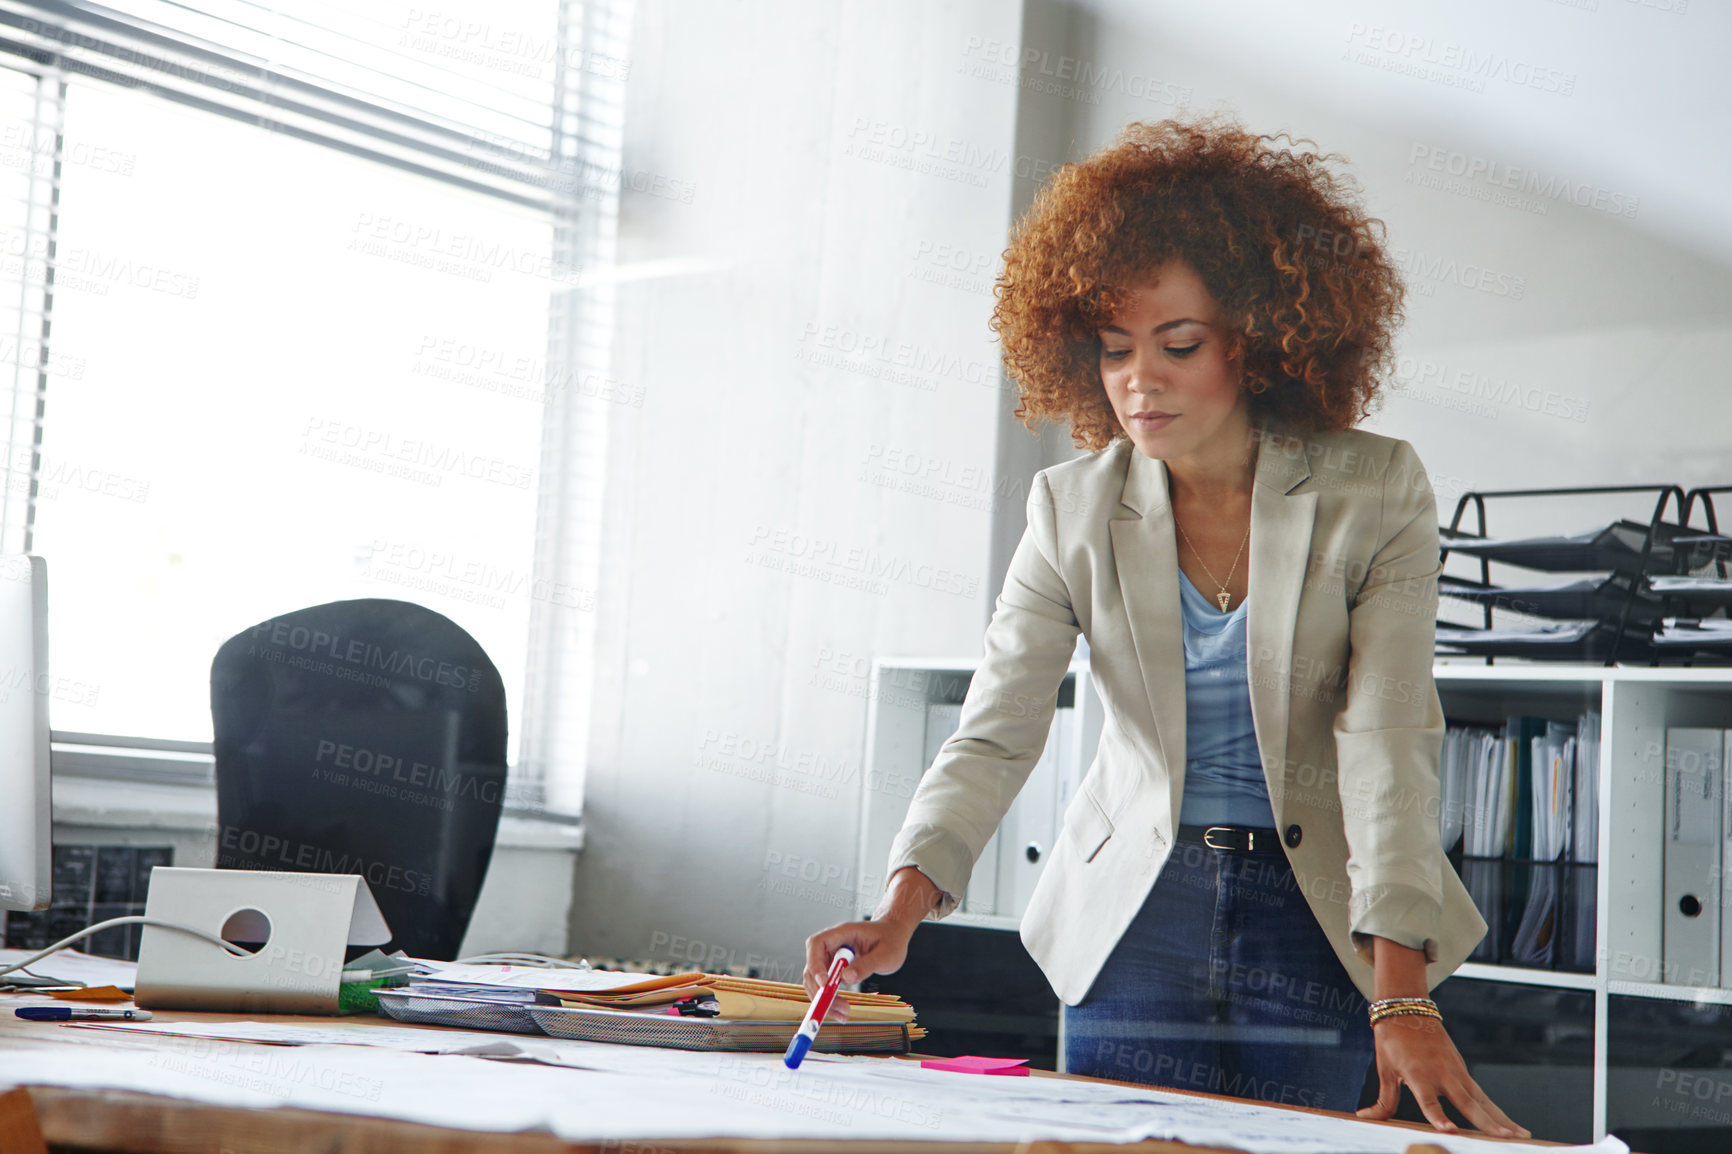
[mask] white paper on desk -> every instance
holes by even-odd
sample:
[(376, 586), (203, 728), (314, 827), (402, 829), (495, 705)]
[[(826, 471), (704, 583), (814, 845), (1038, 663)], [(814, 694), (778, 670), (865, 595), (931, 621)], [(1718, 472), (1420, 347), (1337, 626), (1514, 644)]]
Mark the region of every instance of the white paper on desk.
[(659, 1078), (692, 1077), (714, 1078), (721, 1062), (736, 1055), (709, 1051), (691, 1051), (660, 1047), (628, 1045), (517, 1035), (514, 1040), (525, 1057), (548, 1064), (609, 1073)]
[(681, 1076), (713, 1076), (718, 1062), (733, 1055), (709, 1052), (576, 1041), (527, 1035), (437, 1027), (425, 1028), (383, 1026), (360, 1020), (351, 1025), (315, 1026), (271, 1022), (93, 1022), (71, 1023), (69, 1028), (281, 1045), (358, 1045), (405, 1052), (530, 1060), (545, 1064), (601, 1072), (662, 1077)]
[(654, 980), (658, 975), (629, 973), (604, 970), (584, 970), (504, 965), (451, 965), (443, 965), (417, 980), (424, 983), (445, 982), (466, 985), (491, 985), (522, 989), (526, 988), (578, 992), (600, 992)]
[[(803, 1099), (791, 1113), (779, 1101), (754, 1101), (720, 1092), (734, 1083), (719, 1083), (712, 1072), (671, 1083), (664, 1077), (628, 1076), (559, 1067), (339, 1046), (282, 1047), (182, 1036), (162, 1051), (45, 1045), (34, 1038), (26, 1046), (0, 1048), (0, 1085), (37, 1085), (116, 1089), (250, 1108), (292, 1108), (393, 1119), (470, 1130), (510, 1132), (526, 1130), (616, 1138), (639, 1136), (848, 1136), (845, 1115), (814, 1117)], [(893, 1125), (873, 1127), (879, 1136), (921, 1135), (922, 1130)], [(714, 1062), (720, 1055), (694, 1055)]]
[(473, 1054), (477, 1056), (520, 1056), (511, 1036), (483, 1031), (378, 1026), (366, 1021), (350, 1026), (311, 1026), (250, 1021), (226, 1023), (86, 1022), (72, 1024), (74, 1028), (121, 1031), (238, 1042), (253, 1042), (282, 1045), (356, 1045), (408, 1052), (435, 1054)]
[[(115, 985), (130, 990), (136, 981), (136, 963), (94, 956), (68, 949), (56, 953), (29, 967), (30, 974), (39, 977), (50, 977), (63, 980), (68, 984), (82, 983), (87, 986)], [(16, 964), (38, 951), (16, 949), (0, 949), (0, 966)]]
[[(614, 1073), (341, 1045), (265, 1046), (192, 1036), (174, 1038), (161, 1050), (59, 1046), (14, 1032), (23, 1044), (0, 1047), (0, 1085), (54, 1085), (123, 1089), (239, 1106), (283, 1106), (398, 1119), (475, 1130), (545, 1129), (570, 1141), (696, 1137), (764, 1137), (1010, 1141), (1041, 1139), (1127, 1142), (1150, 1136), (1227, 1146), (1257, 1154), (1400, 1154), (1415, 1140), (1433, 1141), (1458, 1154), (1628, 1154), (1626, 1145), (1612, 1137), (1593, 1147), (1537, 1147), (1527, 1143), (1494, 1142), (1161, 1091), (1046, 1078), (996, 1078), (922, 1069), (915, 1063), (893, 1060), (812, 1058), (798, 1071), (788, 1071), (776, 1055), (661, 1052), (662, 1072)], [(576, 1054), (591, 1047), (555, 1047)]]
[(215, 1104), (257, 1108), (292, 1108), (404, 1120), (463, 1129), (507, 1132), (546, 1127), (546, 1111), (537, 1098), (546, 1093), (571, 1093), (571, 1085), (535, 1077), (542, 1072), (569, 1080), (593, 1075), (533, 1066), (346, 1046), (278, 1047), (191, 1037), (176, 1039), (165, 1049), (30, 1046), (0, 1049), (0, 1085), (53, 1086), (119, 1089)]
[(914, 1062), (828, 1055), (812, 1066), (826, 1078), (871, 1080), (904, 1086), (921, 1082), (936, 1083), (940, 1091), (935, 1101), (969, 1100), (986, 1120), (1020, 1122), (1050, 1134), (1049, 1127), (1072, 1129), (1090, 1127), (1106, 1141), (1127, 1142), (1151, 1138), (1179, 1140), (1189, 1144), (1225, 1146), (1260, 1154), (1401, 1154), (1418, 1141), (1436, 1143), (1457, 1154), (1628, 1154), (1629, 1146), (1613, 1135), (1594, 1145), (1557, 1146), (1420, 1131), (1354, 1119), (1295, 1112), (1242, 1099), (1202, 1098), (1152, 1087), (1134, 1088), (1106, 1083), (1037, 1077), (1002, 1078), (924, 1069)]

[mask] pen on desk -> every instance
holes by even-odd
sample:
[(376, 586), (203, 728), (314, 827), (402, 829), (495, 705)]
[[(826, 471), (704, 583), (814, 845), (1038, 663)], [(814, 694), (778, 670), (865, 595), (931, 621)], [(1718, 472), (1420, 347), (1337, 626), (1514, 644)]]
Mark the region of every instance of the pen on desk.
[(850, 947), (840, 946), (833, 957), (825, 983), (815, 996), (800, 1027), (791, 1040), (784, 1058), (785, 1065), (790, 1069), (797, 1069), (813, 1043), (837, 993), (843, 969), (855, 959), (854, 951)]
[(149, 1011), (131, 1009), (127, 1010), (99, 1008), (43, 1006), (17, 1008), (15, 1012), (17, 1017), (35, 1021), (149, 1021), (153, 1017)]

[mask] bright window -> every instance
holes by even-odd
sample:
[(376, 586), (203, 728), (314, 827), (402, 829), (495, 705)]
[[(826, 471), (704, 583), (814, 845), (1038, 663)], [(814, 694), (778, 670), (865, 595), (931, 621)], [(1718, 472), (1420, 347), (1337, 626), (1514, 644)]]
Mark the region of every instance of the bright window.
[(446, 614), (473, 634), (502, 671), (518, 735), (529, 616), (550, 290), (559, 284), (546, 215), (257, 127), (77, 78), (68, 89), (52, 326), (55, 373), (48, 386), (34, 550), (49, 561), (54, 671), (84, 691), (61, 691), (51, 705), (55, 729), (209, 740), (208, 664), (222, 640), (272, 615), (325, 601), (369, 596), (411, 599)]

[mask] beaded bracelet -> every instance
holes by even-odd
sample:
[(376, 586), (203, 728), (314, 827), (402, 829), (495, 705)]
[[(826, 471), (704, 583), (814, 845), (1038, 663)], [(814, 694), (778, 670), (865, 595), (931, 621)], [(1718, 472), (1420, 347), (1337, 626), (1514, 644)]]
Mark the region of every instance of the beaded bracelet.
[(1368, 1007), (1370, 1024), (1374, 1025), (1385, 1018), (1400, 1016), (1426, 1016), (1441, 1021), (1442, 1014), (1432, 999), (1420, 997), (1401, 997), (1375, 1000)]

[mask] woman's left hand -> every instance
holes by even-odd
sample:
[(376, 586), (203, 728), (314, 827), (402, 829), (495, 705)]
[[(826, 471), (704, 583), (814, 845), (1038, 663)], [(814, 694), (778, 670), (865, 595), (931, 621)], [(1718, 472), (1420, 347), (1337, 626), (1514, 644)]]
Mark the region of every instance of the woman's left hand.
[(1356, 1111), (1359, 1117), (1383, 1121), (1395, 1115), (1403, 1083), (1408, 1086), (1426, 1117), (1438, 1131), (1456, 1132), (1460, 1129), (1447, 1117), (1438, 1098), (1444, 1097), (1481, 1132), (1495, 1137), (1531, 1138), (1530, 1131), (1514, 1123), (1476, 1084), (1440, 1020), (1426, 1015), (1401, 1015), (1382, 1019), (1373, 1028), (1380, 1094), (1375, 1104)]

